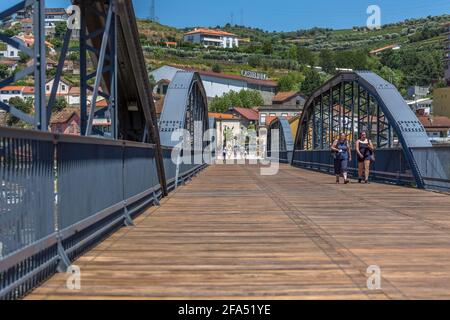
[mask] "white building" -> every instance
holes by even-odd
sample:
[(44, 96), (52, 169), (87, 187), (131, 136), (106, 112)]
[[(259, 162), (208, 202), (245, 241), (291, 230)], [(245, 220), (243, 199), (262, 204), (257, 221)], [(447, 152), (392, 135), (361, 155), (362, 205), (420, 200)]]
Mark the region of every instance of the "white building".
[(230, 48), (239, 47), (239, 42), (238, 37), (234, 34), (219, 30), (199, 28), (200, 29), (195, 29), (189, 32), (184, 35), (184, 41), (193, 43), (197, 44), (201, 44), (206, 47), (213, 47)]
[(71, 106), (76, 105), (80, 105), (80, 87), (72, 87), (69, 92), (68, 99), (68, 104)]
[(8, 103), (11, 98), (17, 97), (24, 98), (23, 93), (25, 86), (6, 86), (0, 89), (0, 101), (4, 103)]
[(169, 66), (163, 66), (151, 72), (156, 82), (158, 83), (163, 80), (173, 81), (172, 80), (177, 72), (184, 70), (197, 72), (200, 74), (208, 99), (211, 99), (217, 96), (220, 97), (229, 92), (232, 91), (238, 92), (242, 90), (255, 90), (260, 92), (266, 105), (271, 104), (277, 87), (277, 83), (269, 80), (261, 80), (249, 78), (241, 76), (227, 74), (186, 68), (182, 69)]
[[(21, 51), (14, 47), (9, 44), (4, 43), (0, 43), (0, 57), (17, 60), (20, 59), (20, 55), (19, 54), (20, 52)], [(13, 40), (23, 41), (17, 37), (13, 37), (15, 39)]]
[[(71, 84), (66, 81), (62, 79), (61, 79), (58, 85), (57, 94), (59, 96), (68, 96), (70, 90)], [(54, 78), (50, 80), (46, 83), (46, 85), (45, 90), (47, 95), (51, 94), (54, 82)]]

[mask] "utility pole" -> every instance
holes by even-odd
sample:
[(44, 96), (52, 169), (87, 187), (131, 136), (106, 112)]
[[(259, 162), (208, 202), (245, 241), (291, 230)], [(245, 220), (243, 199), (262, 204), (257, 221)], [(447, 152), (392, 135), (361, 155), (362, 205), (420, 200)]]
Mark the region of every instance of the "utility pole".
[(156, 3), (155, 5), (156, 0), (151, 0), (150, 16), (150, 20), (154, 22), (155, 20), (156, 22)]

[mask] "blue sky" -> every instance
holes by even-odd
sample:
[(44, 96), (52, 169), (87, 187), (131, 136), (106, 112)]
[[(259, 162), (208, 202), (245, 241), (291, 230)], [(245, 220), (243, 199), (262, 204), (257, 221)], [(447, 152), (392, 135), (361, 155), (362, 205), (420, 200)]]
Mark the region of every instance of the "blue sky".
[[(375, 4), (380, 6), (382, 11), (382, 24), (395, 22), (409, 18), (413, 18), (450, 13), (450, 0), (444, 0), (318, 0), (314, 1), (308, 0), (227, 0), (223, 1), (203, 0), (156, 0), (156, 13), (161, 23), (177, 27), (206, 26), (223, 25), (231, 20), (232, 13), (235, 23), (239, 24), (243, 21), (245, 25), (264, 29), (270, 31), (289, 31), (314, 27), (348, 28), (355, 26), (365, 25), (367, 18), (366, 10), (368, 5)], [(148, 17), (150, 13), (150, 0), (133, 0), (136, 8), (137, 15), (141, 17)], [(69, 0), (47, 0), (45, 4), (49, 7), (68, 5)], [(1, 0), (0, 10), (18, 2), (18, 0)]]

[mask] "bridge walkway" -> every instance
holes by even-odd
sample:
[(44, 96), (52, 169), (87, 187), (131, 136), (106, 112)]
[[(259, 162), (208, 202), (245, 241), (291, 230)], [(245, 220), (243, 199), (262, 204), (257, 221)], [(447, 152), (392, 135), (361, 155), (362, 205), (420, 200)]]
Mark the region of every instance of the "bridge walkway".
[[(450, 196), (442, 194), (383, 184), (360, 185), (355, 182), (349, 185), (335, 185), (331, 176), (282, 165), (279, 174), (274, 176), (260, 176), (258, 166), (218, 165), (208, 168), (190, 182), (163, 200), (161, 207), (150, 208), (135, 221), (136, 226), (119, 230), (74, 263), (81, 268), (81, 290), (73, 291), (66, 288), (66, 274), (57, 274), (29, 295), (28, 299), (276, 299), (373, 299), (450, 298)], [(375, 264), (381, 268), (381, 290), (367, 290), (367, 267)]]

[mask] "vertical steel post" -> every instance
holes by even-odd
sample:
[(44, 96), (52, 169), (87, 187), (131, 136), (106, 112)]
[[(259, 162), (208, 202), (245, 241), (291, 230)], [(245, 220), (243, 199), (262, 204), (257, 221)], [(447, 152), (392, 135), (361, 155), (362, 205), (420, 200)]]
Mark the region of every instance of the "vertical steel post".
[(113, 0), (109, 0), (109, 5), (108, 12), (105, 25), (105, 28), (102, 40), (100, 52), (98, 62), (96, 73), (96, 77), (90, 109), (87, 126), (86, 133), (87, 137), (92, 134), (93, 121), (95, 116), (95, 111), (97, 100), (99, 93), (99, 89), (100, 85), (103, 75), (104, 64), (108, 41), (110, 37), (109, 38), (109, 33), (111, 28), (111, 24), (113, 13)]
[(35, 89), (35, 121), (37, 129), (43, 131), (47, 131), (48, 129), (47, 119), (46, 96), (45, 88), (46, 82), (46, 56), (45, 33), (45, 0), (34, 0), (34, 17), (33, 21), (34, 37), (34, 49), (35, 69), (34, 73)]
[(86, 44), (87, 46), (86, 13), (87, 7), (84, 5), (80, 7), (81, 12), (80, 23), (80, 39), (79, 43), (80, 59), (80, 135), (86, 135), (87, 123), (87, 51)]

